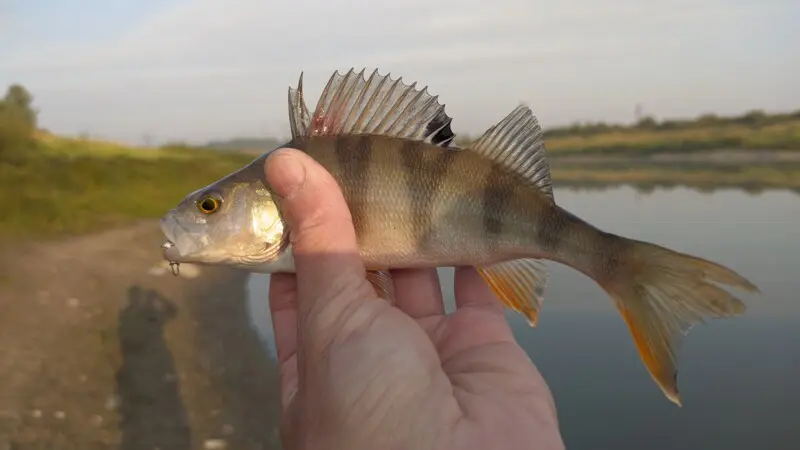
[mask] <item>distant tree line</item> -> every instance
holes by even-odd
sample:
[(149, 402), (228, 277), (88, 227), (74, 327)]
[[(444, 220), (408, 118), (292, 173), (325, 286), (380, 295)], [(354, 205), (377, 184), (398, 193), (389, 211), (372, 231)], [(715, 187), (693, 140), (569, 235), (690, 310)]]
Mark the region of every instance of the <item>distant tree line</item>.
[[(737, 116), (720, 116), (713, 114), (705, 114), (693, 119), (668, 119), (660, 121), (651, 116), (646, 116), (632, 124), (613, 124), (601, 122), (581, 122), (566, 126), (543, 129), (545, 138), (562, 137), (587, 137), (606, 133), (640, 131), (660, 131), (698, 129), (737, 125), (741, 126), (760, 127), (800, 120), (800, 110), (788, 113), (778, 113), (772, 114), (759, 110), (752, 110)], [(476, 138), (465, 134), (459, 134), (456, 139), (461, 146), (472, 141)]]
[(36, 130), (38, 113), (33, 107), (33, 97), (27, 89), (18, 84), (12, 84), (0, 102), (0, 157), (12, 151), (23, 149), (31, 144)]

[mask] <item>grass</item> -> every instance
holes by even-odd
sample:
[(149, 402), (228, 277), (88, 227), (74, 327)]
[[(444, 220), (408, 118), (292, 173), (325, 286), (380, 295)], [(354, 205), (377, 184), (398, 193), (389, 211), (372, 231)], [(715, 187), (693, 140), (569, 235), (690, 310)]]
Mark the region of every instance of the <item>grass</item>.
[(139, 149), (111, 143), (45, 136), (38, 138), (36, 148), (0, 159), (0, 190), (3, 194), (3, 213), (0, 217), (0, 234), (8, 236), (55, 235), (81, 233), (129, 222), (136, 219), (160, 217), (188, 193), (217, 179), (251, 161), (253, 156), (234, 153), (223, 154), (209, 150), (167, 149)]

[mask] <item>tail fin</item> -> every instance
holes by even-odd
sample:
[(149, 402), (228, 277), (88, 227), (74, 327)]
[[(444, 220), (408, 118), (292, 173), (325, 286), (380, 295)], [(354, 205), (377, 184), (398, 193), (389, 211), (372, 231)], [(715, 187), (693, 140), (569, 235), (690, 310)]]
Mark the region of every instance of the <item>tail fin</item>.
[(684, 338), (695, 323), (704, 323), (704, 318), (730, 317), (742, 314), (747, 309), (742, 301), (713, 283), (731, 286), (750, 292), (760, 292), (756, 286), (730, 269), (710, 261), (677, 252), (649, 243), (618, 237), (624, 241), (625, 257), (611, 276), (597, 281), (614, 300), (631, 333), (641, 357), (650, 374), (668, 398), (680, 406), (681, 402), (677, 384), (677, 352)]

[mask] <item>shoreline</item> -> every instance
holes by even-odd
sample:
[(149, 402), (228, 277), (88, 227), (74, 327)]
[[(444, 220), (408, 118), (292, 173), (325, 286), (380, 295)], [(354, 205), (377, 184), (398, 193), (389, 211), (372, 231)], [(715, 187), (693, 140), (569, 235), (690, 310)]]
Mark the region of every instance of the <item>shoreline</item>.
[(264, 348), (247, 312), (247, 273), (233, 269), (200, 266), (193, 277), (158, 276), (160, 235), (156, 221), (139, 221), (131, 225), (75, 237), (38, 239), (12, 244), (0, 253), (0, 428), (0, 448), (55, 447), (61, 449), (110, 448), (192, 448), (281, 449), (277, 427), (280, 416), (277, 367)]

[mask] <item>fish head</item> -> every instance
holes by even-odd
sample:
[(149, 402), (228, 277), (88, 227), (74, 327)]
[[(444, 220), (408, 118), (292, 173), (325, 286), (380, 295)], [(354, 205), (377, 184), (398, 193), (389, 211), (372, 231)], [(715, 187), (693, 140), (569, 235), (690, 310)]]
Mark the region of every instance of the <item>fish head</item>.
[(254, 163), (186, 196), (181, 202), (162, 217), (160, 227), (167, 240), (162, 246), (164, 259), (172, 263), (192, 263), (236, 266), (260, 272), (270, 272), (281, 271), (281, 265), (285, 265), (286, 255), (289, 244), (288, 231), (278, 206), (264, 179), (263, 164)]

